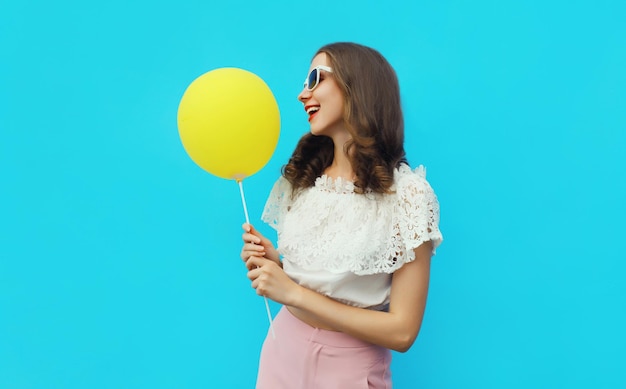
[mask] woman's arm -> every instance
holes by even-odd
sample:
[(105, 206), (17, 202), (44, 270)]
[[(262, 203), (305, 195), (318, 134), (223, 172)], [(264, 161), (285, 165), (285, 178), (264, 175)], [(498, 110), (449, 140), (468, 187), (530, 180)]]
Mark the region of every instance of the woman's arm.
[(415, 260), (405, 264), (393, 274), (392, 281), (389, 312), (382, 312), (349, 306), (296, 284), (271, 260), (251, 255), (246, 262), (249, 271), (248, 275), (257, 293), (299, 311), (318, 322), (323, 323), (328, 327), (351, 335), (362, 340), (401, 352), (407, 351), (414, 342), (421, 326), (426, 303), (430, 273), (430, 262), (432, 250), (432, 242), (426, 242), (415, 249)]

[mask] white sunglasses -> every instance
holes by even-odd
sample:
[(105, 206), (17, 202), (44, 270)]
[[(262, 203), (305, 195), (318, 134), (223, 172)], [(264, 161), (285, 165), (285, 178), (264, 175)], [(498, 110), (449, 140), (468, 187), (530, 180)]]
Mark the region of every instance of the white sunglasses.
[(320, 76), (321, 70), (332, 73), (332, 69), (329, 67), (320, 65), (313, 68), (308, 75), (304, 82), (304, 88), (309, 91), (313, 91), (318, 85), (320, 81)]

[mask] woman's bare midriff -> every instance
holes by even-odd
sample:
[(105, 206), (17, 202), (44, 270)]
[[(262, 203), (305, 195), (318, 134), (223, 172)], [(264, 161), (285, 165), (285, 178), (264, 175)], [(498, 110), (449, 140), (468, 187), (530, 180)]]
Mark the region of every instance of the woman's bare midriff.
[(312, 327), (332, 331), (337, 331), (330, 327), (323, 324), (316, 320), (308, 314), (300, 309), (289, 306), (286, 306), (290, 313), (303, 322), (307, 324)]

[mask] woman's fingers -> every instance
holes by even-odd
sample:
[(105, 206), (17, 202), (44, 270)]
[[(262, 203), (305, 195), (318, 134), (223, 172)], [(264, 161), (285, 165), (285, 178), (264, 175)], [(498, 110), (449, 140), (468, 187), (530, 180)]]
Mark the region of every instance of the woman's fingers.
[(242, 240), (245, 242), (249, 242), (257, 244), (261, 243), (261, 239), (253, 234), (249, 233), (246, 233), (242, 234)]
[(265, 265), (271, 266), (271, 261), (267, 260), (263, 258), (255, 257), (250, 257), (250, 259), (246, 262), (246, 266), (249, 270), (247, 276), (251, 282), (251, 287), (256, 290), (258, 295), (267, 296), (267, 292), (268, 282), (270, 282), (272, 270)]
[(241, 253), (241, 259), (245, 261), (246, 261), (252, 256), (257, 256), (264, 257), (266, 253), (264, 247), (253, 243), (244, 243)]
[(291, 299), (297, 286), (273, 260), (252, 256), (246, 263), (248, 270), (248, 277), (251, 281), (251, 285), (255, 290), (258, 295), (264, 296), (282, 304), (287, 304)]
[(245, 223), (242, 226), (242, 227), (244, 231), (244, 236), (248, 235), (248, 236), (256, 237), (259, 241), (262, 236), (251, 224)]
[(267, 278), (267, 275), (263, 276), (263, 269), (259, 266), (262, 265), (262, 261), (259, 261), (260, 258), (256, 257), (252, 257), (246, 262), (246, 266), (249, 270), (247, 276), (251, 283), (251, 287), (255, 290), (258, 295), (264, 295), (265, 292), (263, 287), (259, 287), (264, 283), (264, 278)]
[(250, 256), (246, 261), (246, 267), (251, 271), (259, 268), (264, 265), (267, 260), (261, 257), (257, 256)]
[(265, 242), (265, 238), (261, 234), (257, 232), (251, 224), (245, 223), (242, 226), (244, 232), (242, 235), (242, 239), (244, 243), (241, 253), (241, 259), (246, 261), (252, 256), (257, 256), (262, 257), (266, 256), (266, 250), (271, 249), (271, 244), (267, 245), (269, 242)]
[(241, 226), (244, 230), (243, 238), (244, 236), (244, 241), (251, 241), (255, 243), (265, 245), (270, 243), (265, 237), (250, 224), (245, 223)]

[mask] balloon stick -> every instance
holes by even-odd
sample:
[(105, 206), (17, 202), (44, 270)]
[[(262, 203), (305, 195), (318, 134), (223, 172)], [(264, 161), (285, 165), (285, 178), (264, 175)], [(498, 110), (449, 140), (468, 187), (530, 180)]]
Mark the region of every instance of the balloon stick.
[[(242, 202), (246, 221), (247, 224), (250, 224), (248, 212), (242, 182), (244, 180), (237, 180), (240, 192)], [(264, 295), (264, 299), (267, 313), (271, 331), (272, 333), (273, 338), (275, 339), (275, 333), (273, 327), (273, 322), (268, 302), (267, 298)]]

